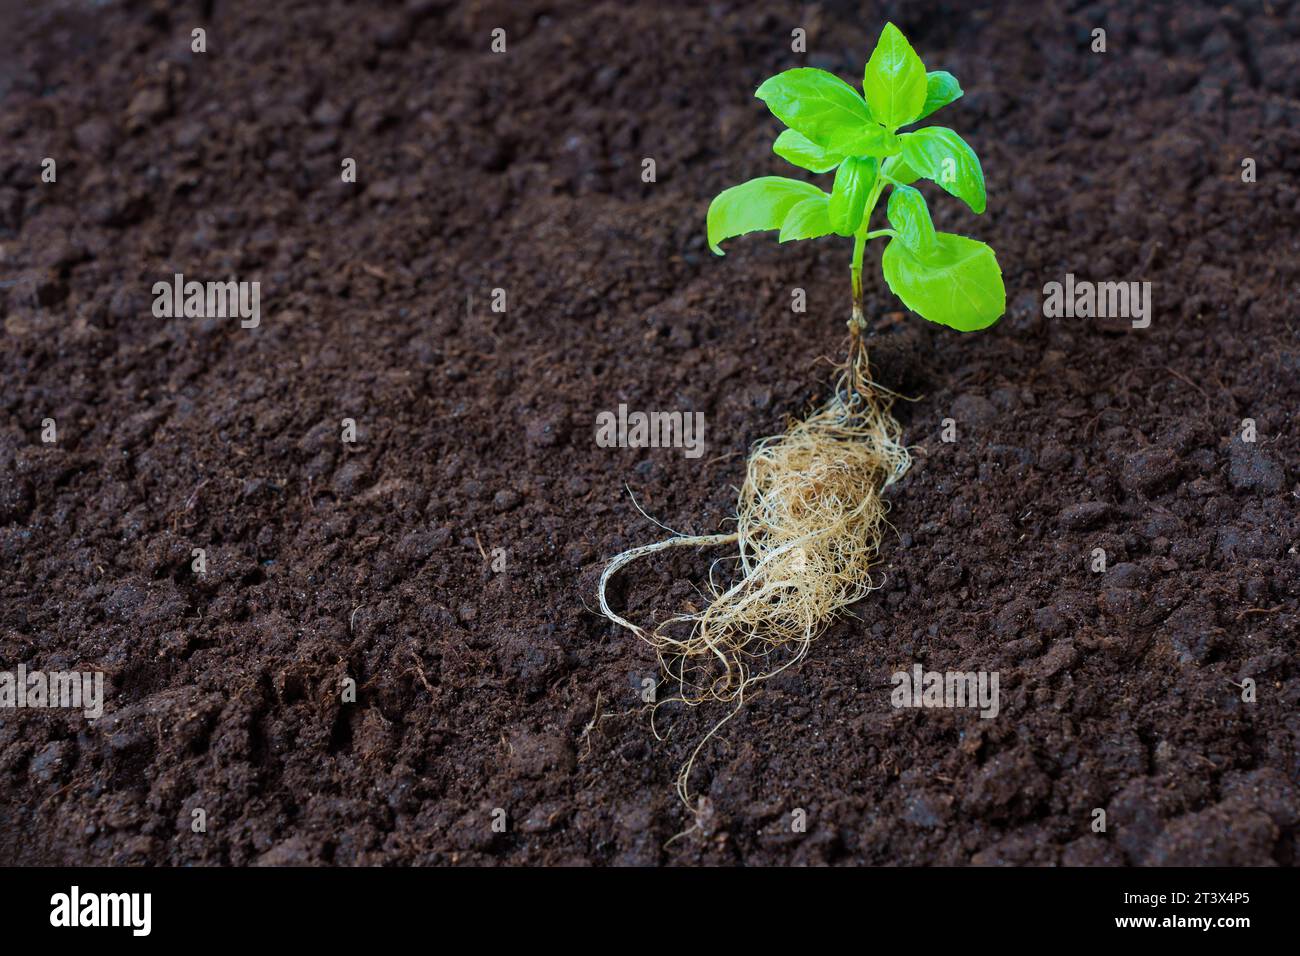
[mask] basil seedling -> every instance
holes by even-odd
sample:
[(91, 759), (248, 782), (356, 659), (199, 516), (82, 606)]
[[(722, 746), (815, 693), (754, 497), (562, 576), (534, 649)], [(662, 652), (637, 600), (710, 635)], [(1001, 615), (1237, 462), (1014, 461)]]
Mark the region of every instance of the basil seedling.
[[(709, 245), (720, 255), (723, 240), (755, 231), (778, 230), (782, 242), (836, 235), (853, 238), (851, 346), (829, 399), (782, 434), (758, 441), (750, 451), (732, 532), (679, 535), (625, 551), (611, 560), (598, 583), (599, 606), (607, 618), (652, 644), (678, 692), (672, 699), (692, 704), (722, 700), (738, 710), (750, 688), (800, 660), (829, 622), (881, 584), (871, 570), (878, 555), (887, 506), (880, 491), (906, 473), (912, 459), (890, 410), (893, 394), (871, 381), (862, 302), (862, 265), (867, 242), (887, 239), (881, 258), (885, 280), (907, 307), (928, 319), (966, 332), (990, 326), (1005, 310), (1005, 290), (993, 249), (974, 239), (935, 230), (925, 198), (913, 184), (928, 179), (981, 214), (986, 204), (983, 172), (973, 149), (952, 130), (936, 126), (902, 131), (963, 95), (957, 80), (945, 71), (928, 72), (901, 32), (887, 23), (865, 69), (862, 93), (827, 71), (799, 67), (764, 81), (756, 94), (787, 127), (772, 146), (778, 156), (815, 174), (835, 173), (831, 191), (793, 178), (763, 177), (726, 190), (713, 199), (706, 216)], [(646, 629), (621, 617), (608, 604), (608, 582), (622, 567), (643, 556), (678, 546), (713, 548), (734, 544), (733, 575), (725, 581), (708, 574), (709, 601), (701, 611), (695, 605)], [(678, 774), (677, 793), (690, 806), (689, 777), (697, 753), (730, 714), (700, 741)], [(871, 229), (872, 214), (887, 191), (886, 227)]]

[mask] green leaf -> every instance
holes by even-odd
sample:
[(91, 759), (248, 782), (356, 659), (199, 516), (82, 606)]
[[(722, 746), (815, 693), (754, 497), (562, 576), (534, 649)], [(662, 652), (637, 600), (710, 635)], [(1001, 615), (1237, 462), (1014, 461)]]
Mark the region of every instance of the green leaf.
[(926, 96), (921, 112), (912, 122), (921, 120), (954, 101), (963, 95), (963, 91), (955, 76), (946, 71), (932, 71), (927, 74)]
[(923, 63), (902, 33), (891, 23), (887, 23), (867, 64), (864, 76), (863, 86), (872, 116), (878, 122), (891, 129), (911, 122), (918, 117), (926, 100), (927, 78)]
[(790, 210), (781, 226), (779, 241), (783, 243), (788, 241), (815, 238), (828, 235), (833, 232), (828, 215), (829, 197), (822, 195), (801, 200)]
[(936, 234), (925, 199), (919, 191), (909, 186), (895, 186), (891, 192), (887, 208), (887, 218), (897, 233), (897, 238), (914, 254), (922, 257), (933, 251), (936, 239)]
[(854, 131), (846, 131), (843, 135), (835, 137), (838, 151), (845, 155), (884, 157), (900, 154), (901, 148), (901, 137), (875, 123), (871, 123)]
[(910, 169), (935, 182), (946, 191), (966, 202), (975, 213), (982, 213), (986, 206), (985, 182), (980, 162), (974, 151), (960, 136), (950, 129), (942, 127), (927, 127), (902, 136), (902, 160)]
[(882, 266), (886, 282), (907, 307), (929, 320), (963, 331), (972, 331), (988, 327), (1005, 312), (1005, 288), (994, 252), (987, 244), (966, 237), (945, 233), (937, 233), (932, 251), (926, 256), (916, 256), (903, 241), (891, 240), (882, 254)]
[(908, 185), (920, 178), (920, 174), (909, 166), (900, 154), (891, 158), (882, 168), (882, 172), (901, 185)]
[(828, 151), (814, 143), (801, 133), (788, 128), (779, 135), (773, 145), (774, 153), (796, 166), (817, 173), (824, 173), (833, 169), (843, 161), (844, 154)]
[(872, 120), (871, 113), (862, 97), (851, 86), (829, 72), (812, 68), (794, 68), (767, 79), (755, 93), (780, 120), (824, 149), (843, 152), (838, 144), (847, 142)]
[(780, 229), (790, 209), (802, 200), (816, 196), (825, 196), (825, 192), (810, 184), (783, 177), (761, 177), (723, 191), (711, 202), (707, 215), (707, 231), (710, 248), (718, 255), (723, 255), (718, 243), (726, 239), (756, 231)]
[(868, 157), (849, 157), (842, 163), (837, 171), (828, 206), (829, 223), (835, 232), (844, 236), (851, 236), (861, 224), (867, 199), (874, 183), (877, 164), (875, 159)]

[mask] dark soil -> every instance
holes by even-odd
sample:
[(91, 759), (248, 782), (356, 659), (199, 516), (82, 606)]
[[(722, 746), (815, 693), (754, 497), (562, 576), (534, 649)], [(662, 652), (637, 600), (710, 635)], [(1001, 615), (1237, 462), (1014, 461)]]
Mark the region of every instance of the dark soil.
[[(0, 429), (0, 668), (103, 669), (111, 690), (103, 719), (34, 709), (0, 713), (0, 863), (831, 863), (1293, 864), (1300, 770), (1299, 319), (1300, 3), (792, 3), (444, 2), (4, 3), (0, 65)], [(779, 125), (750, 93), (763, 78), (792, 65), (818, 65), (855, 80), (885, 18), (897, 22), (929, 65), (958, 75), (968, 94), (934, 119), (969, 138), (986, 167), (990, 210), (982, 217), (929, 189), (939, 228), (973, 234), (996, 247), (1008, 288), (1008, 315), (986, 334), (962, 336), (902, 315), (870, 261), (868, 292), (880, 376), (920, 399), (897, 408), (919, 460), (892, 495), (884, 584), (733, 720), (697, 761), (701, 829), (664, 847), (693, 821), (671, 786), (692, 745), (722, 713), (661, 708), (659, 742), (638, 705), (654, 654), (590, 610), (604, 560), (663, 534), (628, 499), (675, 529), (705, 534), (726, 526), (747, 447), (823, 396), (846, 336), (849, 243), (736, 239), (719, 260), (704, 245), (708, 199), (748, 176), (789, 172), (769, 150)], [(1152, 326), (1042, 317), (1042, 286), (1065, 277), (1152, 282)], [(891, 708), (890, 674), (912, 667), (1000, 672), (1001, 714)], [(594, 416), (618, 407), (704, 411), (707, 454), (598, 448)], [(172, 275), (262, 282), (262, 323), (153, 317), (151, 285)], [(706, 554), (636, 564), (617, 579), (614, 602), (645, 622), (694, 600)], [(809, 30), (809, 54), (789, 52), (793, 27)], [(209, 52), (190, 53), (190, 29), (203, 25)], [(340, 182), (342, 157), (356, 158), (359, 182)], [(808, 314), (790, 311), (793, 287), (807, 289)], [(507, 30), (507, 53), (489, 52), (493, 27)], [(45, 156), (57, 159), (57, 184), (39, 181)], [(356, 419), (357, 444), (340, 442), (342, 418)], [(1108, 53), (1089, 50), (1095, 26), (1107, 29)], [(57, 420), (58, 444), (40, 441), (44, 418)], [(657, 160), (657, 183), (641, 182), (642, 158)], [(190, 571), (194, 547), (207, 549), (207, 573)], [(507, 313), (491, 312), (492, 289), (506, 289)], [(1257, 422), (1258, 442), (1238, 439), (1245, 417)], [(1258, 182), (1241, 182), (1244, 157), (1257, 161)], [(1109, 556), (1104, 575), (1089, 570), (1093, 548)]]

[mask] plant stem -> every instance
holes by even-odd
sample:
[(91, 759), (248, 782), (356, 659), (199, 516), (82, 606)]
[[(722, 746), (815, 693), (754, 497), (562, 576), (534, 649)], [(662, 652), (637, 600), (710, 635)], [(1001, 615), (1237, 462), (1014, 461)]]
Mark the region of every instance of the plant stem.
[(871, 384), (864, 338), (867, 327), (863, 307), (862, 268), (866, 242), (873, 238), (896, 235), (893, 229), (870, 230), (870, 219), (886, 185), (891, 182), (879, 166), (867, 199), (861, 223), (854, 236), (854, 246), (851, 264), (852, 299), (852, 313), (849, 321), (850, 341), (849, 355), (845, 366), (846, 400), (851, 407), (858, 407), (858, 403), (864, 401), (873, 408), (873, 388)]
[(862, 274), (862, 268), (866, 239), (866, 234), (860, 231), (854, 238), (854, 247), (851, 268), (852, 298), (852, 312), (849, 324), (850, 330), (855, 339), (859, 336), (865, 327), (865, 322), (863, 313)]
[(869, 229), (871, 216), (887, 181), (878, 171), (867, 200), (861, 225), (854, 237), (854, 246), (851, 267), (852, 299), (852, 311), (849, 326), (852, 338), (852, 347), (855, 353), (857, 342), (866, 329), (866, 324), (863, 309), (862, 278), (862, 268), (866, 240), (880, 235), (893, 234), (891, 230), (880, 230), (872, 233)]

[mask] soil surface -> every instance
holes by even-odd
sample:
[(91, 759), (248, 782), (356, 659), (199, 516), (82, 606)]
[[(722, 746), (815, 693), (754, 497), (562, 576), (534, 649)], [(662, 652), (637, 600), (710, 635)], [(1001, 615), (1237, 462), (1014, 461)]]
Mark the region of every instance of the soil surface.
[[(1194, 3), (596, 3), (552, 1), (6, 3), (0, 95), (0, 669), (103, 670), (109, 690), (103, 718), (33, 708), (0, 712), (0, 863), (320, 864), (1294, 864), (1300, 811), (1300, 501), (1300, 315), (1300, 2)], [(867, 291), (879, 377), (917, 400), (896, 407), (918, 461), (891, 496), (883, 585), (815, 643), (804, 662), (761, 689), (698, 758), (693, 816), (672, 792), (676, 771), (721, 712), (661, 707), (656, 740), (639, 695), (657, 669), (652, 650), (590, 610), (605, 559), (664, 534), (633, 506), (686, 533), (725, 531), (748, 447), (823, 397), (846, 341), (849, 241), (784, 244), (767, 234), (732, 241), (721, 259), (705, 247), (704, 210), (718, 190), (756, 175), (798, 175), (769, 151), (780, 124), (750, 94), (772, 72), (812, 64), (855, 81), (885, 19), (898, 23), (929, 67), (956, 73), (967, 94), (932, 120), (960, 131), (982, 156), (990, 204), (982, 217), (927, 185), (938, 228), (974, 235), (996, 248), (1008, 289), (1008, 314), (986, 334), (960, 335), (902, 314), (869, 252)], [(642, 561), (618, 576), (611, 598), (631, 618), (650, 622), (696, 599), (712, 554)], [(891, 674), (913, 667), (999, 673), (1001, 713), (893, 708)], [(261, 321), (154, 317), (152, 284), (174, 275), (261, 282)], [(598, 447), (594, 418), (618, 408), (704, 412), (706, 454)], [(1152, 323), (1043, 317), (1044, 284), (1078, 279), (1151, 282)], [(807, 30), (808, 54), (790, 52), (793, 28)], [(207, 53), (191, 53), (192, 28), (205, 27)], [(57, 160), (57, 182), (41, 182), (42, 158)]]

